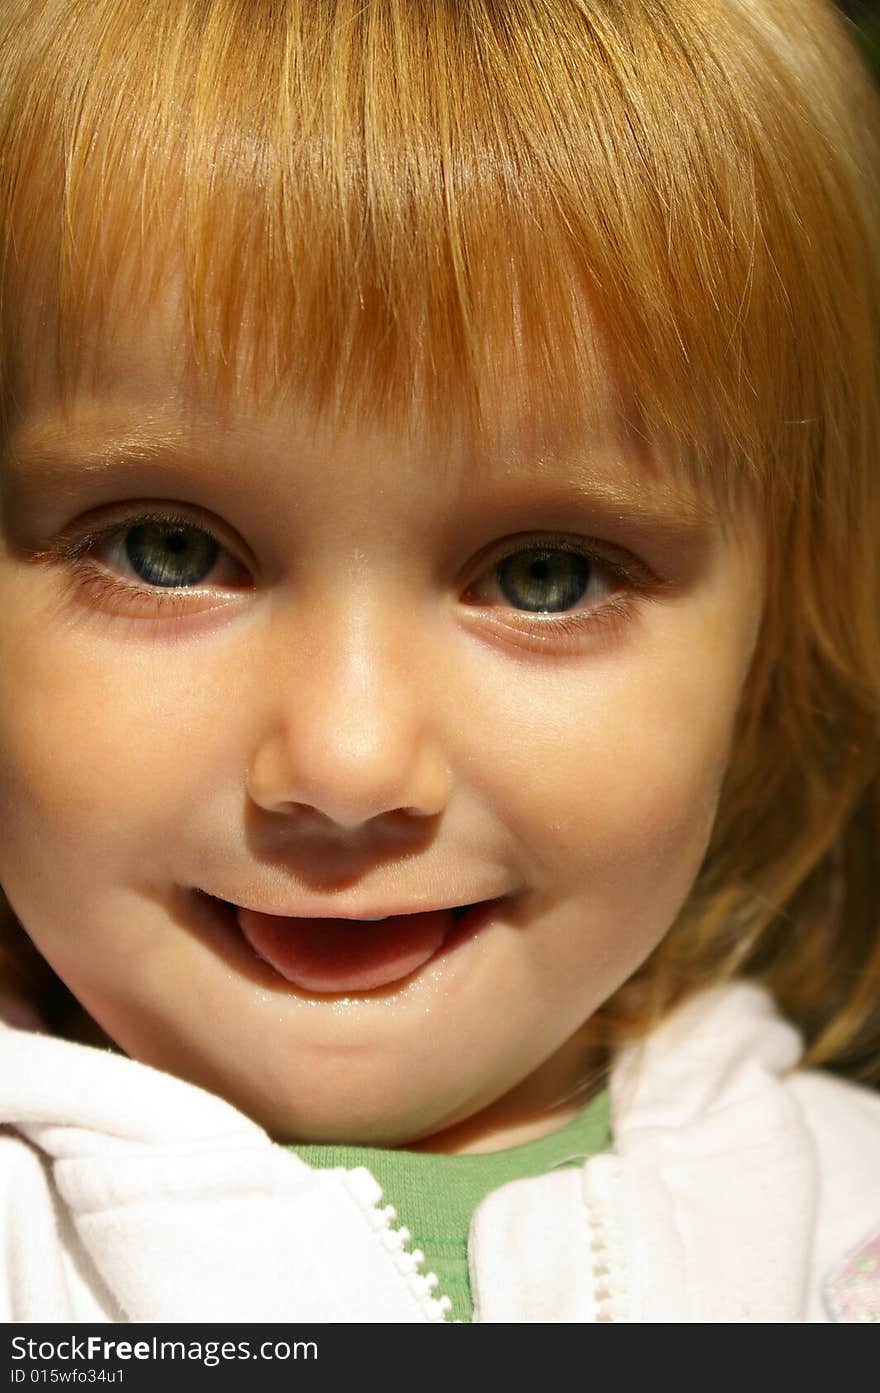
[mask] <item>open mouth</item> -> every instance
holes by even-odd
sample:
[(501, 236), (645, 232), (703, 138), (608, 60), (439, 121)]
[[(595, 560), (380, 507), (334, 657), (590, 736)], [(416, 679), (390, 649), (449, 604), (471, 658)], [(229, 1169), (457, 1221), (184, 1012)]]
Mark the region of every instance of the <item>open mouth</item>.
[(473, 933), (483, 923), (498, 900), (368, 920), (276, 916), (261, 913), (209, 896), (227, 915), (255, 954), (281, 977), (304, 992), (322, 994), (364, 992), (400, 982)]

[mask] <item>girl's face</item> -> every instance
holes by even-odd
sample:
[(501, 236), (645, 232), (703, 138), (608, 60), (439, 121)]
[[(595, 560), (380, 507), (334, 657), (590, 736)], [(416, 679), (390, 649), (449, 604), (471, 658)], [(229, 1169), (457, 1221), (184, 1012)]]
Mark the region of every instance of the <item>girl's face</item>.
[[(560, 445), (500, 421), (496, 447), (479, 458), (453, 423), (442, 444), (353, 427), (333, 433), (294, 407), (229, 409), (183, 386), (175, 317), (118, 321), (98, 352), (67, 416), (38, 352), (18, 387), (21, 415), (2, 466), (0, 773), (0, 883), (34, 942), (96, 1021), (126, 1053), (222, 1094), (280, 1138), (486, 1149), (559, 1125), (558, 1099), (575, 1098), (586, 1061), (570, 1037), (660, 942), (689, 893), (708, 845), (740, 694), (758, 632), (763, 595), (758, 535), (735, 541), (613, 421), (610, 401), (597, 400), (597, 425)], [(251, 918), (249, 936), (218, 900), (290, 918), (288, 924)], [(480, 918), (454, 922), (448, 907), (494, 900)], [(65, 558), (58, 542), (102, 534)], [(409, 912), (425, 916), (405, 923), (368, 921)]]

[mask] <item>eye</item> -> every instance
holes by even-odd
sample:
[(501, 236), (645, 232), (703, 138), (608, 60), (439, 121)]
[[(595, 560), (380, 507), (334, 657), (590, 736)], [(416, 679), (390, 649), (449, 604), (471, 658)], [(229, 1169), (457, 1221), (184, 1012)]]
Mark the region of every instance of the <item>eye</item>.
[(570, 610), (582, 598), (589, 585), (594, 567), (593, 562), (585, 556), (576, 552), (547, 546), (536, 546), (512, 553), (497, 563), (494, 573), (500, 590), (512, 606), (531, 612), (558, 612)]
[(215, 568), (222, 549), (216, 538), (202, 529), (187, 523), (149, 520), (137, 523), (120, 532), (115, 548), (124, 554), (125, 561), (140, 582), (153, 586), (178, 588), (204, 584)]
[(609, 634), (632, 619), (638, 602), (658, 584), (651, 571), (634, 556), (609, 547), (607, 551), (586, 539), (554, 536), (526, 539), (528, 544), (511, 545), (466, 590), (463, 599), (466, 604), (479, 607), (497, 628), (536, 640), (544, 647), (554, 644), (576, 643), (588, 634), (602, 629)]
[(125, 609), (131, 617), (146, 613), (156, 614), (169, 605), (195, 613), (194, 602), (216, 599), (215, 590), (235, 591), (250, 583), (250, 571), (212, 531), (181, 512), (145, 511), (54, 540), (47, 547), (35, 551), (34, 556), (47, 561), (60, 560), (66, 565), (71, 583), (86, 594), (91, 603), (101, 608)]
[(565, 613), (577, 606), (592, 590), (593, 603), (602, 601), (611, 581), (632, 587), (647, 580), (647, 570), (632, 557), (627, 561), (620, 555), (613, 559), (585, 541), (551, 538), (546, 540), (535, 539), (531, 545), (513, 547), (496, 559), (493, 565), (466, 591), (465, 600), (470, 603), (485, 604), (501, 600), (517, 611), (549, 615)]
[[(80, 565), (105, 581), (117, 594), (126, 592), (155, 599), (184, 599), (189, 591), (210, 585), (232, 588), (240, 585), (244, 568), (213, 532), (183, 515), (148, 513), (124, 519), (77, 540), (75, 546)], [(93, 557), (103, 562), (101, 568), (96, 565)]]

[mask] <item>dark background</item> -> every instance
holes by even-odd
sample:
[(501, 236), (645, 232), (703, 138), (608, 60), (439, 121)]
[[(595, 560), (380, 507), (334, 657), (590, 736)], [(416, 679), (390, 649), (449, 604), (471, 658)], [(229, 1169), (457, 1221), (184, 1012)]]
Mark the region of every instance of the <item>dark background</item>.
[(857, 26), (861, 43), (877, 75), (880, 80), (880, 0), (837, 0), (838, 6)]

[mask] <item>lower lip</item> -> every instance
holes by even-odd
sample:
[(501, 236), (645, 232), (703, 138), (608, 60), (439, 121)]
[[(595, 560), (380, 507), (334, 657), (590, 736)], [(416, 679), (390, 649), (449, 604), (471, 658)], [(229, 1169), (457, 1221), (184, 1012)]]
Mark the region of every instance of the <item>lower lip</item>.
[(304, 992), (322, 994), (365, 992), (399, 983), (473, 936), (485, 924), (500, 900), (479, 902), (458, 919), (449, 909), (399, 916), (379, 921), (357, 921), (321, 918), (311, 919), (272, 916), (229, 905), (226, 910), (233, 913), (241, 934), (254, 952), (282, 978)]

